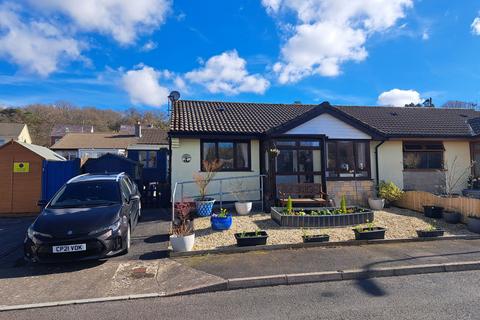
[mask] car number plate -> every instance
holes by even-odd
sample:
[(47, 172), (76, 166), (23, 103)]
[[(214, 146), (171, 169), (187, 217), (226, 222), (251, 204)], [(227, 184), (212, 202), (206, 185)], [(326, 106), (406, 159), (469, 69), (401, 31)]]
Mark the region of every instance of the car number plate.
[(66, 245), (54, 246), (52, 247), (53, 253), (64, 253), (73, 252), (86, 251), (86, 245), (85, 243), (83, 244), (76, 244)]

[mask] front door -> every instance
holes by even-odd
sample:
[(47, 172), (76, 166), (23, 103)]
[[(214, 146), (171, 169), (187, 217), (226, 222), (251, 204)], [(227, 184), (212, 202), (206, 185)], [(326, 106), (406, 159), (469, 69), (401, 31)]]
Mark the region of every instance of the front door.
[(272, 144), (279, 152), (276, 156), (273, 162), (274, 166), (274, 177), (273, 182), (275, 186), (279, 184), (310, 183), (318, 183), (323, 185), (325, 191), (324, 153), (324, 144), (323, 139), (300, 138), (302, 139), (282, 138), (280, 139), (275, 139)]

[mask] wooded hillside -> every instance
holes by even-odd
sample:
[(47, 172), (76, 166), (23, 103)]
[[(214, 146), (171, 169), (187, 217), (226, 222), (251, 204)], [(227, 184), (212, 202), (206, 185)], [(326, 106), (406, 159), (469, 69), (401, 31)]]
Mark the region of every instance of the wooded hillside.
[(55, 124), (82, 125), (94, 126), (96, 132), (103, 132), (118, 131), (122, 124), (129, 125), (134, 125), (138, 120), (144, 125), (152, 124), (155, 127), (168, 128), (168, 122), (167, 115), (162, 112), (154, 112), (150, 111), (144, 112), (131, 108), (124, 111), (117, 111), (109, 109), (100, 109), (93, 107), (77, 107), (67, 103), (60, 103), (55, 105), (34, 104), (19, 108), (8, 108), (0, 110), (0, 122), (4, 122), (27, 123), (34, 144), (44, 145), (48, 145), (50, 140), (50, 132)]

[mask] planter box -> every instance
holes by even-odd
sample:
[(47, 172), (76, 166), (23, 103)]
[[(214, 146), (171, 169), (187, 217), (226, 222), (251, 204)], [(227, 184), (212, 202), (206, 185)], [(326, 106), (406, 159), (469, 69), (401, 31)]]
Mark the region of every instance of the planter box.
[(434, 230), (416, 230), (418, 237), (423, 238), (436, 237), (440, 237), (444, 235), (444, 230), (442, 229), (438, 229)]
[(424, 213), (425, 217), (427, 217), (437, 219), (442, 218), (444, 208), (439, 206), (427, 205), (422, 207), (424, 208)]
[(353, 230), (355, 234), (355, 240), (369, 240), (384, 239), (385, 237), (385, 233), (386, 229), (384, 228), (378, 227), (374, 227), (372, 231), (367, 228), (362, 228), (362, 230), (360, 233), (357, 229), (353, 229)]
[(242, 233), (235, 233), (235, 237), (237, 242), (237, 246), (241, 247), (244, 246), (248, 246), (265, 245), (268, 237), (268, 234), (264, 231), (260, 231), (257, 236), (255, 232), (248, 232), (244, 233), (245, 237), (242, 237)]
[(460, 222), (461, 220), (461, 214), (457, 212), (451, 212), (445, 211), (443, 214), (443, 215), (445, 222), (453, 224), (456, 224)]
[[(287, 215), (282, 212), (284, 208), (278, 207), (271, 207), (271, 218), (278, 224), (283, 227), (300, 227), (313, 228), (336, 227), (352, 226), (365, 223), (368, 221), (371, 222), (374, 220), (374, 214), (372, 210), (362, 209), (364, 212), (345, 214), (317, 215), (306, 215), (302, 216), (292, 215)], [(333, 210), (336, 208), (316, 207), (311, 208), (304, 208), (305, 211), (316, 210)], [(294, 208), (295, 212), (299, 210)]]
[(323, 234), (321, 235), (314, 235), (302, 236), (303, 241), (304, 243), (319, 242), (328, 242), (329, 240), (329, 235)]

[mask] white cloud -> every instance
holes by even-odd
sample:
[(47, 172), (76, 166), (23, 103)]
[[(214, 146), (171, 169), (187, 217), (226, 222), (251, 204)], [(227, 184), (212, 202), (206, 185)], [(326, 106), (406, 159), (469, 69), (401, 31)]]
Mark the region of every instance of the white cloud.
[(392, 90), (384, 92), (380, 94), (377, 101), (378, 105), (387, 106), (393, 106), (402, 107), (408, 104), (412, 103), (417, 104), (423, 101), (420, 96), (418, 92), (414, 90), (410, 90), (392, 89)]
[[(261, 0), (268, 13), (278, 18), (281, 29), (292, 30), (281, 50), (281, 60), (274, 66), (274, 70), (278, 75), (280, 83), (295, 82), (305, 77), (315, 74), (326, 76), (337, 76), (340, 72), (341, 64), (350, 61), (363, 61), (368, 54), (365, 48), (365, 44), (369, 36), (376, 32), (382, 32), (394, 26), (397, 21), (405, 16), (405, 10), (413, 5), (412, 0), (311, 0), (307, 1), (285, 0)], [(286, 11), (293, 11), (296, 15), (296, 21), (294, 27), (279, 16)]]
[(151, 40), (149, 40), (142, 46), (141, 51), (146, 52), (153, 50), (157, 47), (157, 43)]
[(168, 100), (169, 90), (165, 87), (160, 85), (159, 80), (162, 79), (169, 78), (172, 74), (168, 71), (158, 71), (149, 66), (139, 65), (136, 69), (130, 70), (123, 74), (122, 79), (122, 83), (123, 87), (129, 95), (132, 103), (157, 107), (160, 107), (167, 104)]
[(259, 74), (249, 74), (246, 68), (246, 61), (238, 55), (236, 50), (223, 52), (222, 54), (214, 56), (208, 59), (203, 67), (192, 71), (185, 74), (185, 78), (191, 82), (202, 85), (207, 88), (208, 92), (215, 93), (238, 94), (244, 92), (250, 92), (259, 94), (263, 94), (268, 88), (270, 84), (269, 81)]
[(480, 35), (480, 17), (476, 17), (472, 23), (471, 25), (472, 31), (472, 33), (476, 35)]
[(150, 32), (165, 22), (165, 18), (171, 7), (171, 0), (137, 0), (133, 1), (127, 0), (48, 0), (39, 1), (35, 0), (29, 0), (33, 5), (39, 8), (55, 12), (60, 12), (72, 19), (75, 24), (79, 29), (87, 31), (97, 31), (104, 34), (110, 35), (121, 44), (129, 44), (135, 41), (138, 33)]
[(8, 4), (0, 5), (0, 56), (4, 57), (8, 60), (20, 66), (28, 72), (35, 73), (42, 76), (46, 76), (57, 70), (61, 63), (72, 60), (84, 60), (80, 53), (84, 45), (70, 36), (64, 34), (55, 26), (46, 22), (30, 19), (27, 21), (22, 20), (18, 12), (18, 8)]

